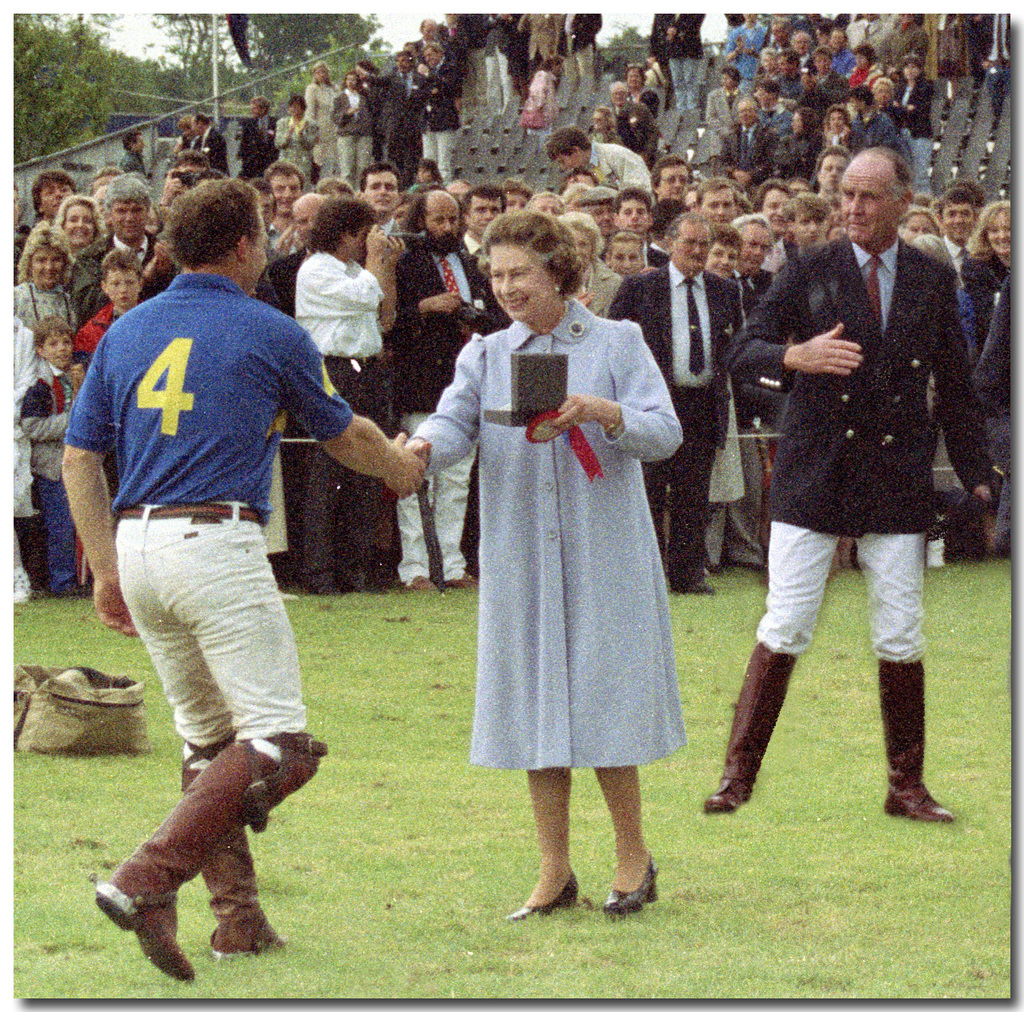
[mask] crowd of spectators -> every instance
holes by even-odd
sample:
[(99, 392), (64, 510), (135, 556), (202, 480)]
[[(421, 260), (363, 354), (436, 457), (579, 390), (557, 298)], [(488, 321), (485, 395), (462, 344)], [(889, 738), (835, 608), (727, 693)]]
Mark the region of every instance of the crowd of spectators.
[[(300, 320), (327, 357), (332, 382), (355, 407), (391, 433), (428, 413), (452, 375), (456, 353), (469, 335), (507, 325), (475, 257), (487, 226), (504, 211), (525, 206), (561, 217), (573, 233), (584, 268), (576, 298), (598, 316), (608, 316), (623, 281), (669, 263), (679, 214), (695, 212), (712, 226), (706, 269), (737, 288), (742, 314), (748, 314), (781, 268), (808, 249), (845, 235), (839, 196), (843, 172), (853, 154), (886, 145), (911, 163), (915, 198), (900, 227), (901, 238), (956, 269), (961, 320), (972, 365), (982, 354), (1010, 267), (1010, 201), (987, 202), (977, 181), (960, 177), (941, 194), (932, 194), (929, 171), (933, 150), (930, 110), (935, 87), (949, 77), (975, 75), (1001, 105), (1007, 91), (1008, 41), (1002, 15), (736, 16), (726, 39), (719, 85), (707, 94), (702, 123), (713, 140), (700, 170), (665, 145), (658, 123), (668, 108), (699, 115), (702, 15), (655, 15), (646, 63), (630, 63), (595, 110), (592, 128), (554, 127), (559, 95), (596, 92), (600, 15), (459, 15), (426, 20), (386, 72), (370, 61), (336, 69), (320, 61), (304, 94), (291, 94), (281, 117), (258, 95), (237, 134), (240, 174), (258, 191), (267, 228), (268, 266), (256, 295)], [(22, 213), (15, 188), (15, 333), (35, 346), (17, 360), (36, 363), (20, 380), (16, 409), (33, 422), (16, 427), (16, 524), (34, 590), (80, 594), (86, 574), (67, 580), (67, 519), (56, 504), (52, 456), (36, 453), (35, 442), (60, 440), (78, 377), (110, 322), (168, 286), (177, 271), (162, 231), (177, 194), (228, 172), (227, 144), (208, 114), (200, 112), (179, 122), (180, 137), (163, 181), (147, 177), (141, 133), (126, 134), (122, 163), (98, 171), (87, 194), (63, 170), (45, 170), (32, 182), (31, 213)], [(344, 477), (321, 452), (304, 446), (302, 428), (289, 419), (286, 435), (301, 451), (285, 451), (269, 551), (287, 553), (289, 575), (314, 594), (390, 585), (430, 589), (417, 512), (397, 509), (378, 483)], [(707, 565), (764, 565), (763, 494), (768, 443), (740, 439), (772, 429), (780, 403), (770, 391), (736, 387), (730, 438), (715, 467), (743, 466), (739, 488), (716, 500), (707, 532)], [(557, 186), (537, 191), (516, 177), (473, 185), (453, 177), (452, 146), (466, 108), (490, 116), (519, 109), (524, 143), (539, 145), (561, 178)], [(447, 582), (471, 587), (475, 568), (475, 474), (471, 461), (435, 484)], [(36, 475), (35, 496), (46, 529), (61, 530), (64, 542), (43, 552), (39, 521), (26, 497), (37, 456), (49, 461)], [(15, 536), (16, 601), (31, 593)], [(72, 355), (65, 368), (62, 335), (71, 335)], [(46, 574), (45, 556), (59, 559), (60, 572)], [(25, 399), (40, 382), (49, 393)]]

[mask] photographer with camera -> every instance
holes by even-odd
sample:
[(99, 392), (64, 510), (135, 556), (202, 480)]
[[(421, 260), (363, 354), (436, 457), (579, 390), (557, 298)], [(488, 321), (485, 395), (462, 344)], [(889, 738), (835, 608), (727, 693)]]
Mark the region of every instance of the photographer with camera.
[[(402, 428), (411, 433), (434, 409), (443, 391), (454, 378), (456, 356), (473, 333), (487, 334), (507, 326), (510, 320), (496, 303), (488, 283), (462, 244), (464, 230), (459, 203), (441, 188), (416, 194), (407, 219), (406, 250), (396, 266), (397, 321), (386, 339), (393, 358), (395, 406)], [(460, 549), (474, 452), (430, 479), (430, 491), (444, 564), (445, 586), (475, 586), (476, 580), (466, 572), (466, 561)], [(426, 548), (416, 499), (398, 501), (398, 518), (403, 552), (397, 575), (408, 589), (435, 590), (429, 578)]]

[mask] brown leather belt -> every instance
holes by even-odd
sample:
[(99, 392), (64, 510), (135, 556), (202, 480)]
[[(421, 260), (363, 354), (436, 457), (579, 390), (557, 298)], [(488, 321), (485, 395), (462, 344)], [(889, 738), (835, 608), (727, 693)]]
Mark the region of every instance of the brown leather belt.
[[(204, 504), (178, 504), (152, 507), (149, 512), (149, 519), (174, 518), (190, 518), (193, 524), (212, 523), (232, 518), (234, 514), (234, 507), (220, 503), (206, 503)], [(238, 516), (240, 520), (262, 523), (259, 513), (248, 507), (239, 507)], [(134, 518), (143, 518), (145, 507), (137, 506), (120, 510), (117, 519)]]

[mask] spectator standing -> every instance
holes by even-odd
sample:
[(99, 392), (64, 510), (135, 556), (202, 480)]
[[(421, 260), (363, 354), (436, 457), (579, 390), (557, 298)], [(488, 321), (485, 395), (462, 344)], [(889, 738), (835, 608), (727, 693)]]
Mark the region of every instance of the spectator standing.
[(556, 94), (560, 72), (563, 62), (559, 55), (545, 59), (534, 73), (530, 83), (528, 94), (520, 115), (520, 124), (527, 134), (535, 138), (539, 149), (550, 132), (558, 111)]
[(778, 139), (792, 132), (792, 109), (782, 102), (780, 96), (779, 83), (775, 80), (769, 78), (754, 88), (754, 96), (759, 106), (759, 117), (762, 124), (772, 129)]
[(573, 237), (576, 252), (584, 266), (579, 288), (575, 295), (578, 301), (597, 317), (607, 317), (612, 301), (622, 283), (622, 277), (612, 269), (600, 258), (605, 248), (605, 239), (592, 216), (584, 211), (569, 211), (560, 216), (560, 220), (568, 227)]
[(1002, 284), (1010, 274), (1011, 256), (1011, 214), (1009, 201), (1001, 200), (986, 205), (978, 216), (977, 223), (966, 243), (966, 256), (962, 261), (960, 273), (964, 288), (971, 300), (975, 324), (973, 333), (967, 334), (971, 363), (977, 360), (989, 331), (996, 297)]
[(515, 91), (509, 65), (508, 53), (514, 31), (513, 14), (488, 14), (488, 31), (485, 52), (486, 89), (488, 113), (493, 117), (504, 115), (512, 100)]
[(373, 78), (370, 84), (380, 97), (383, 136), (387, 160), (396, 168), (403, 190), (412, 184), (416, 166), (422, 156), (421, 111), (413, 96), (419, 77), (414, 68), (414, 55), (404, 48), (395, 54), (395, 68), (386, 76)]
[(305, 188), (305, 176), (299, 167), (289, 161), (283, 159), (270, 165), (265, 173), (265, 178), (270, 185), (274, 200), (274, 212), (272, 220), (267, 227), (269, 247), (269, 256), (272, 261), (278, 257), (286, 255), (295, 249), (295, 229), (292, 217), (293, 205)]
[(421, 111), (423, 156), (435, 161), (444, 180), (448, 183), (452, 178), (451, 151), (460, 123), (460, 116), (456, 104), (461, 88), (458, 68), (452, 60), (448, 59), (439, 43), (427, 43), (423, 50), (423, 62), (419, 64), (411, 98)]
[(759, 53), (765, 42), (767, 32), (765, 27), (758, 23), (758, 14), (744, 14), (744, 23), (733, 28), (728, 33), (725, 48), (725, 59), (726, 63), (736, 66), (741, 75), (740, 90), (745, 93), (750, 91), (754, 76), (759, 66)]
[(197, 132), (191, 146), (193, 150), (200, 151), (207, 156), (210, 167), (226, 175), (228, 171), (227, 150), (225, 139), (215, 127), (211, 116), (203, 111), (198, 111), (193, 118)]
[(84, 378), (84, 367), (73, 363), (73, 335), (67, 321), (61, 317), (47, 316), (34, 325), (34, 342), (39, 364), (40, 379), (25, 393), (21, 406), (21, 427), (31, 441), (31, 467), (46, 533), (47, 561), (49, 590), (56, 596), (80, 596), (76, 574), (75, 531), (61, 475), (64, 436), (68, 426), (72, 402)]
[(345, 74), (343, 86), (336, 94), (330, 116), (336, 138), (336, 170), (338, 175), (345, 180), (355, 189), (363, 169), (372, 162), (372, 143), (373, 125), (368, 86), (363, 83), (364, 79), (354, 68)]
[(565, 14), (563, 33), (565, 51), (565, 65), (566, 89), (568, 93), (580, 91), (583, 96), (590, 96), (595, 89), (596, 38), (602, 27), (602, 14)]
[[(308, 178), (312, 186), (323, 176), (334, 176), (337, 172), (337, 132), (333, 114), (336, 100), (341, 90), (331, 79), (330, 71), (325, 61), (319, 61), (312, 67), (312, 80), (305, 90), (305, 98), (308, 119), (318, 127), (317, 141), (312, 150), (311, 162), (312, 168)], [(371, 159), (366, 157), (367, 165)]]
[(813, 56), (817, 79), (816, 89), (829, 106), (845, 102), (849, 92), (848, 78), (836, 70), (832, 65), (832, 51), (827, 47), (822, 46), (816, 49)]
[(141, 130), (132, 130), (121, 137), (125, 153), (122, 158), (119, 166), (123, 172), (130, 173), (135, 172), (149, 179), (149, 175), (146, 171), (142, 156), (144, 151), (144, 140)]
[(656, 120), (659, 110), (659, 101), (657, 93), (651, 88), (646, 87), (644, 68), (638, 64), (631, 64), (627, 66), (625, 80), (631, 102), (644, 105)]
[(723, 140), (735, 127), (735, 103), (741, 95), (739, 87), (741, 78), (738, 68), (732, 65), (724, 65), (719, 76), (720, 86), (709, 93), (706, 104), (705, 118), (707, 131), (710, 136), (710, 142), (708, 148), (708, 159), (713, 164), (717, 164), (717, 159), (721, 156)]
[(846, 33), (844, 29), (836, 27), (830, 32), (828, 40), (828, 47), (831, 54), (831, 67), (835, 72), (848, 80), (856, 65), (855, 57), (848, 46)]
[(808, 181), (812, 179), (819, 152), (823, 146), (823, 136), (821, 130), (820, 119), (812, 108), (800, 105), (792, 114), (791, 131), (787, 134), (780, 137), (773, 151), (772, 162), (772, 175), (786, 179), (797, 177)]
[(250, 101), (250, 117), (241, 121), (241, 128), (236, 138), (238, 142), (238, 153), (241, 163), (240, 178), (247, 179), (262, 178), (265, 171), (276, 158), (276, 146), (274, 142), (276, 125), (270, 113), (270, 104), (264, 96), (257, 95)]
[(302, 94), (292, 94), (288, 101), (288, 116), (279, 118), (275, 134), (275, 144), (282, 157), (296, 166), (302, 173), (305, 180), (311, 180), (313, 169), (313, 151), (319, 139), (319, 126), (309, 118), (306, 100)]
[(655, 14), (652, 22), (650, 49), (661, 67), (670, 69), (676, 109), (681, 112), (698, 108), (700, 87), (699, 77), (704, 54), (701, 38), (701, 28), (706, 14)]
[(944, 243), (958, 276), (962, 278), (962, 268), (966, 253), (966, 245), (975, 227), (980, 211), (984, 205), (984, 197), (980, 187), (964, 182), (959, 182), (952, 185), (945, 191), (935, 207), (939, 215), (942, 228)]
[(609, 313), (611, 319), (630, 319), (639, 324), (666, 381), (683, 431), (683, 444), (672, 457), (651, 467), (645, 479), (655, 529), (661, 537), (665, 509), (670, 512), (669, 537), (664, 550), (670, 591), (677, 593), (709, 594), (715, 592), (705, 579), (705, 534), (709, 512), (709, 485), (716, 447), (724, 447), (727, 428), (728, 393), (725, 360), (731, 336), (741, 325), (740, 305), (736, 285), (703, 270), (710, 247), (710, 224), (699, 214), (683, 214), (672, 227), (672, 259), (666, 267), (623, 280)]
[(563, 44), (564, 14), (529, 13), (521, 16), (518, 26), (520, 30), (528, 33), (528, 67), (533, 70), (546, 59), (563, 53)]
[[(383, 353), (383, 334), (391, 329), (396, 315), (395, 266), (403, 248), (400, 240), (389, 238), (375, 222), (373, 211), (363, 202), (349, 197), (326, 199), (315, 214), (309, 235), (310, 254), (299, 269), (296, 287), (296, 321), (307, 330), (324, 357), (324, 368), (334, 388), (357, 413), (372, 419), (385, 433), (393, 432), (390, 369)], [(377, 480), (342, 469), (318, 448), (309, 461), (304, 516), (303, 585), (312, 594), (333, 594), (345, 589), (364, 590), (379, 584), (373, 540), (384, 500)], [(342, 544), (335, 550), (336, 533), (340, 525)]]
[(1001, 116), (1004, 103), (1010, 91), (1011, 71), (1011, 59), (1010, 46), (1011, 38), (1009, 13), (986, 15), (986, 19), (991, 19), (988, 35), (991, 41), (984, 58), (983, 65), (986, 75), (986, 85), (990, 93), (993, 119), (993, 123), (998, 123)]
[(933, 131), (931, 123), (931, 109), (934, 93), (934, 85), (922, 77), (923, 61), (917, 54), (911, 53), (903, 59), (902, 64), (905, 83), (896, 100), (899, 118), (899, 124), (904, 131), (910, 147), (913, 167), (913, 189), (915, 193), (932, 194), (929, 173), (933, 144)]
[(851, 89), (863, 84), (871, 88), (875, 81), (884, 76), (884, 68), (878, 63), (875, 49), (870, 44), (864, 43), (852, 49), (855, 60), (855, 67), (849, 77), (848, 82)]
[(914, 54), (918, 56), (922, 69), (928, 50), (928, 34), (921, 26), (922, 14), (900, 14), (895, 29), (890, 35), (880, 55), (888, 76), (896, 80), (907, 56)]

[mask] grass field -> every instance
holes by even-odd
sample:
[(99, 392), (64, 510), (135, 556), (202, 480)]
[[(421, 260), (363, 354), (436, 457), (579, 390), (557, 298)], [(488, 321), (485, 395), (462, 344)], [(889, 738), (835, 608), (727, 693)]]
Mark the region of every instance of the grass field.
[(957, 814), (953, 825), (924, 825), (883, 815), (884, 759), (862, 577), (844, 571), (831, 581), (815, 642), (800, 663), (752, 801), (733, 815), (704, 816), (701, 801), (717, 784), (734, 701), (763, 606), (764, 590), (757, 575), (734, 571), (715, 577), (716, 597), (672, 597), (671, 606), (688, 747), (642, 771), (647, 838), (660, 866), (660, 900), (632, 919), (610, 924), (600, 911), (615, 863), (610, 827), (593, 775), (579, 770), (573, 796), (573, 861), (584, 902), (573, 910), (512, 925), (503, 919), (532, 889), (538, 863), (524, 775), (468, 766), (475, 663), (476, 593), (302, 597), (287, 603), (299, 643), (311, 731), (332, 749), (311, 785), (276, 809), (267, 832), (253, 837), (263, 905), (289, 946), (280, 952), (221, 964), (208, 959), (212, 920), (201, 878), (184, 886), (179, 897), (179, 941), (197, 969), (193, 985), (178, 984), (148, 965), (132, 936), (117, 930), (95, 907), (87, 873), (110, 870), (152, 831), (176, 800), (180, 747), (144, 648), (101, 628), (88, 602), (38, 601), (14, 609), (14, 662), (92, 667), (145, 680), (152, 754), (135, 758), (54, 758), (22, 753), (14, 755), (13, 993), (16, 998), (205, 999), (470, 998), (857, 999), (1010, 998), (1010, 567), (1003, 561), (930, 569), (926, 580), (928, 736), (925, 779), (936, 798)]

